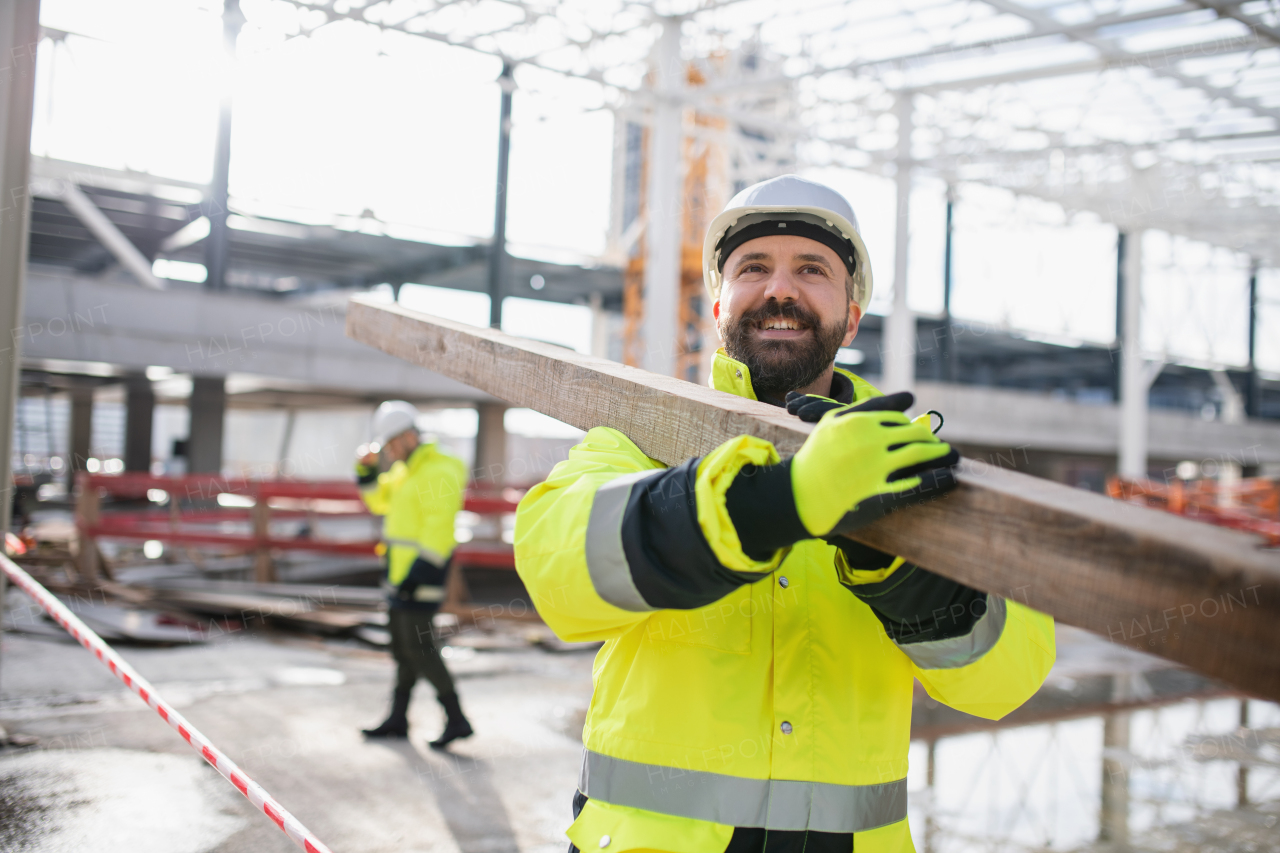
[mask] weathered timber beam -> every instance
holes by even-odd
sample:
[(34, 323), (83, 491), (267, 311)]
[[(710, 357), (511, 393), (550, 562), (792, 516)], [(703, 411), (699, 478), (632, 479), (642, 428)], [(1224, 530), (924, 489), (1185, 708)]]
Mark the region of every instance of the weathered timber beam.
[[(961, 466), (959, 488), (944, 498), (888, 517), (859, 531), (855, 538), (982, 590), (1010, 598), (1119, 643), (1185, 664), (1261, 697), (1280, 699), (1280, 554), (1260, 550), (1254, 537), (1132, 505), (1015, 472), (966, 463)], [(356, 297), (347, 307), (348, 336), (520, 406), (531, 408), (583, 429), (604, 425), (621, 430), (651, 457), (671, 465), (702, 454), (735, 435), (751, 434), (771, 441), (786, 456), (800, 447), (811, 427), (769, 405), (561, 348)]]

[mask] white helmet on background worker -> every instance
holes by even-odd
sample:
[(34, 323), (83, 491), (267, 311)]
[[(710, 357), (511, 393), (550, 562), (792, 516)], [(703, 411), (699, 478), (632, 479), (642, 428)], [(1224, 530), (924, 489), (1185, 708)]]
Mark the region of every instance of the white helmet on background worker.
[(373, 417), (373, 441), (380, 445), (384, 445), (391, 439), (410, 429), (414, 429), (419, 412), (414, 406), (407, 402), (398, 400), (384, 402), (378, 407)]
[(822, 184), (793, 175), (785, 175), (750, 186), (738, 193), (712, 222), (705, 238), (702, 259), (705, 286), (712, 300), (718, 299), (723, 279), (723, 266), (732, 251), (749, 240), (774, 234), (790, 234), (809, 238), (828, 246), (841, 257), (853, 282), (852, 298), (865, 314), (871, 299), (873, 281), (868, 252), (861, 237), (856, 217), (848, 201), (838, 192)]

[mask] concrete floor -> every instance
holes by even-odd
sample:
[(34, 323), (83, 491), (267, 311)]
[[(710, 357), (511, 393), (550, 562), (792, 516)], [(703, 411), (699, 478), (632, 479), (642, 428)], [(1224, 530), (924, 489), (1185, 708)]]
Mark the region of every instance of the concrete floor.
[[(163, 648), (120, 645), (119, 650), (183, 714), (337, 853), (507, 853), (561, 853), (579, 764), (581, 725), (590, 693), (591, 648), (558, 652), (529, 642), (549, 635), (545, 627), (499, 623), (492, 632), (468, 631), (448, 638), (448, 661), (478, 735), (441, 754), (425, 746), (443, 723), (427, 685), (421, 685), (410, 713), (415, 732), (409, 742), (366, 743), (358, 729), (379, 722), (387, 709), (393, 668), (388, 654), (356, 642), (267, 630), (227, 633), (204, 645)], [(7, 630), (0, 638), (0, 723), (12, 734), (37, 739), (33, 746), (0, 748), (0, 851), (131, 853), (283, 853), (296, 848), (84, 649), (33, 615), (23, 593), (10, 590)], [(911, 810), (918, 848), (938, 853), (980, 848), (1095, 850), (1097, 813), (1102, 751), (1100, 717), (1088, 716), (1059, 724), (1012, 721), (1012, 729), (947, 736), (937, 743), (938, 789), (926, 791), (924, 743), (912, 745)], [(1280, 851), (1280, 706), (1254, 702), (1252, 723), (1265, 740), (1250, 782), (1256, 806), (1234, 810), (1237, 763), (1194, 761), (1182, 746), (1193, 732), (1232, 732), (1239, 700), (1222, 698), (1136, 714), (1133, 771), (1135, 850)], [(1159, 663), (1074, 630), (1061, 631), (1059, 665), (1035, 702), (1061, 701), (1101, 672), (1139, 672)], [(1161, 769), (1143, 756), (1176, 756), (1177, 773)], [(1169, 823), (1145, 817), (1153, 800), (1171, 813)], [(927, 721), (938, 713), (919, 701), (916, 716)], [(1148, 671), (1149, 684), (1158, 686), (1160, 671)]]
[[(426, 684), (419, 687), (410, 714), (414, 730), (409, 742), (367, 743), (358, 730), (382, 719), (388, 699), (393, 669), (387, 654), (350, 643), (268, 632), (244, 632), (204, 646), (121, 649), (122, 653), (184, 715), (330, 847), (342, 853), (563, 851), (580, 756), (580, 725), (589, 695), (592, 651), (551, 652), (528, 645), (519, 629), (477, 638), (491, 649), (456, 648), (450, 663), (477, 734), (443, 755), (425, 746), (443, 722)], [(38, 746), (0, 751), (0, 849), (31, 851), (93, 850), (102, 853), (266, 853), (295, 850), (289, 840), (198, 757), (151, 711), (72, 641), (8, 632), (0, 650), (0, 719), (10, 731), (39, 738)]]

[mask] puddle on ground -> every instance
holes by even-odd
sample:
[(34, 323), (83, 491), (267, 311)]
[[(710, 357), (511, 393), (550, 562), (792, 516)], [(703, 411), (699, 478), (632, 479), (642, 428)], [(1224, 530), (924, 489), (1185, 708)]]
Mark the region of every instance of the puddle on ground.
[(915, 846), (922, 853), (968, 853), (972, 851), (1087, 851), (1119, 849), (1176, 853), (1213, 849), (1225, 853), (1267, 853), (1280, 850), (1280, 704), (1229, 698), (1180, 702), (1159, 707), (960, 735), (911, 743), (909, 779), (910, 815)]
[(236, 802), (239, 795), (211, 768), (195, 757), (114, 749), (59, 750), (35, 749), (0, 755), (0, 850), (24, 853), (82, 853), (88, 851), (143, 853), (203, 853), (213, 849), (245, 825)]

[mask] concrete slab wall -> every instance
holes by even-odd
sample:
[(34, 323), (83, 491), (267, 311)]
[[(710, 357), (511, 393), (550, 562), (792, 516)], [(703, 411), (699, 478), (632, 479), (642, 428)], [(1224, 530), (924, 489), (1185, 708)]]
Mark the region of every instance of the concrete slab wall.
[(476, 401), (492, 399), (471, 388), (349, 340), (345, 336), (343, 302), (334, 292), (312, 301), (228, 292), (213, 293), (196, 287), (175, 286), (165, 291), (146, 290), (133, 283), (71, 275), (59, 269), (31, 266), (23, 327), (17, 330), (24, 358), (103, 362), (134, 371), (158, 364), (183, 373), (222, 375), (232, 372), (256, 374), (332, 388), (356, 390), (363, 393)]
[[(1116, 405), (1090, 405), (1030, 392), (931, 382), (917, 382), (917, 410), (938, 409), (945, 417), (943, 436), (952, 441), (994, 447), (1023, 448), (1093, 455), (1113, 455), (1119, 452), (1119, 411)], [(1201, 461), (1209, 458), (1236, 462), (1248, 466), (1280, 461), (1280, 423), (1258, 421), (1230, 424), (1152, 409), (1149, 416), (1149, 454), (1152, 458)]]

